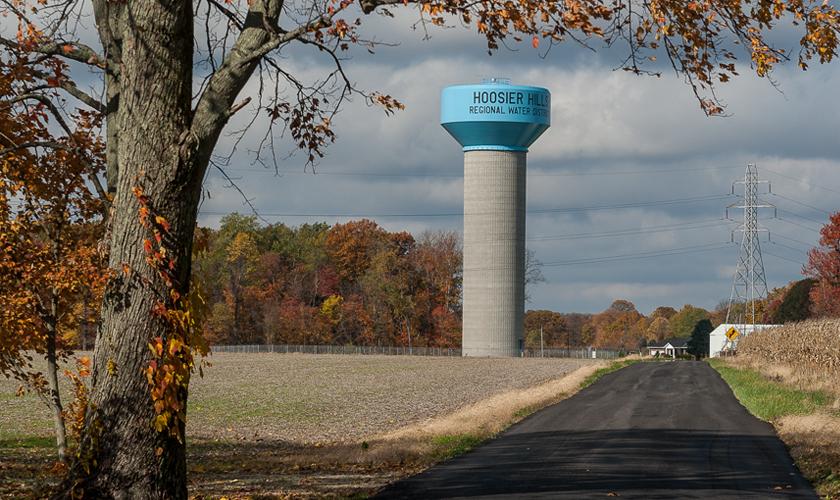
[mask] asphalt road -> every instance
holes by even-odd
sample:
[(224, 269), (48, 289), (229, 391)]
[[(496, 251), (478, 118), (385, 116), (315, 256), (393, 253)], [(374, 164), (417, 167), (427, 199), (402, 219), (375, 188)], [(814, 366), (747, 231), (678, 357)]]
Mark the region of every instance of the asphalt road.
[(817, 499), (812, 488), (795, 467), (790, 456), (770, 425), (750, 415), (738, 402), (726, 384), (711, 367), (702, 362), (638, 363), (606, 376), (573, 397), (538, 412), (473, 451), (394, 484), (379, 493), (378, 498), (450, 498), (467, 497), (588, 499), (612, 497), (650, 499), (703, 498), (708, 499), (755, 499), (778, 498)]

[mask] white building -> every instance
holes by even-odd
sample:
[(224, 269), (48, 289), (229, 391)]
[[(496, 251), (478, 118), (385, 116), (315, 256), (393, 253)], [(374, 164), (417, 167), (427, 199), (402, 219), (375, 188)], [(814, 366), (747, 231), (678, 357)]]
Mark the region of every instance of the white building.
[(709, 346), (709, 357), (718, 357), (723, 349), (733, 347), (726, 335), (730, 328), (734, 327), (739, 333), (734, 342), (736, 346), (740, 339), (756, 330), (761, 330), (778, 326), (770, 324), (759, 324), (755, 325), (747, 324), (721, 324), (710, 333)]
[(647, 346), (648, 354), (652, 356), (665, 356), (673, 358), (677, 356), (686, 354), (688, 347), (688, 339), (682, 338), (674, 338), (651, 344)]

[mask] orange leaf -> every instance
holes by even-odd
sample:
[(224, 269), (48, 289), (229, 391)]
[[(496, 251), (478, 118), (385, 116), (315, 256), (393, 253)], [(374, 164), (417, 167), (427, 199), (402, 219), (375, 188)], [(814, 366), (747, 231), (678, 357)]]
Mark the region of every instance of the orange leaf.
[(156, 223), (160, 225), (164, 230), (164, 231), (168, 233), (170, 229), (170, 225), (166, 219), (164, 217), (160, 216), (156, 216), (155, 219)]
[(534, 36), (532, 39), (532, 47), (535, 49), (539, 47), (540, 42), (537, 36)]

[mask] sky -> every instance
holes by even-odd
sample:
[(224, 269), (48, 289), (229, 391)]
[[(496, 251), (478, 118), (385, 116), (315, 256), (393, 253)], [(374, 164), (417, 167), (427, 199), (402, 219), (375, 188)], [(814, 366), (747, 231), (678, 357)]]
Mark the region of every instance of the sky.
[[(276, 137), (279, 176), (272, 165), (255, 164), (253, 153), (265, 134), (265, 117), (260, 115), (239, 143), (231, 133), (252, 119), (253, 106), (247, 106), (234, 116), (216, 151), (222, 155), (237, 146), (227, 171), (265, 220), (293, 225), (317, 221), (336, 223), (367, 216), (392, 231), (462, 230), (463, 186), (463, 152), (439, 125), (439, 95), (446, 85), (477, 82), (488, 77), (507, 77), (515, 84), (544, 86), (552, 92), (551, 127), (531, 148), (528, 158), (527, 199), (527, 246), (543, 264), (544, 283), (533, 286), (527, 308), (572, 312), (599, 312), (616, 299), (631, 300), (643, 314), (662, 304), (678, 308), (687, 303), (709, 308), (729, 297), (741, 236), (731, 232), (743, 215), (736, 209), (728, 211), (733, 221), (724, 220), (727, 205), (736, 203), (732, 182), (742, 178), (748, 161), (758, 166), (760, 178), (771, 182), (761, 188), (763, 200), (778, 207), (761, 211), (760, 221), (769, 231), (761, 240), (769, 288), (801, 278), (801, 268), (830, 212), (840, 210), (840, 65), (821, 66), (816, 63), (805, 73), (790, 64), (775, 71), (775, 87), (740, 65), (741, 76), (717, 89), (730, 116), (711, 118), (704, 116), (688, 84), (665, 67), (660, 78), (634, 75), (615, 69), (623, 60), (620, 49), (592, 51), (572, 45), (536, 50), (527, 44), (501, 49), (490, 57), (483, 39), (465, 28), (432, 29), (428, 41), (421, 30), (413, 29), (414, 14), (398, 13), (395, 19), (367, 18), (364, 33), (389, 44), (372, 53), (354, 49), (342, 64), (357, 87), (391, 94), (407, 107), (391, 117), (355, 98), (332, 120), (337, 139), (311, 173), (302, 154), (288, 158), (288, 138)], [(212, 169), (207, 178), (198, 224), (216, 228), (225, 212), (250, 213), (240, 193)], [(287, 70), (310, 81), (327, 75), (333, 64), (324, 54), (306, 48), (289, 50), (278, 59)], [(259, 83), (255, 78), (239, 97), (256, 94)], [(795, 37), (783, 31), (780, 42), (795, 49)]]
[[(544, 283), (533, 286), (527, 308), (598, 313), (617, 298), (631, 300), (643, 314), (663, 304), (678, 308), (687, 303), (709, 308), (729, 297), (741, 236), (730, 232), (744, 216), (737, 208), (728, 212), (734, 222), (724, 220), (727, 205), (738, 202), (731, 194), (734, 180), (742, 179), (747, 162), (758, 165), (764, 201), (779, 207), (761, 211), (760, 222), (770, 231), (761, 240), (769, 288), (801, 278), (801, 269), (828, 213), (840, 209), (840, 102), (837, 98), (840, 67), (814, 65), (805, 73), (790, 65), (775, 71), (776, 87), (740, 67), (742, 75), (719, 89), (729, 117), (705, 117), (687, 84), (667, 70), (661, 78), (637, 76), (613, 69), (622, 61), (618, 51), (593, 52), (571, 46), (547, 53), (523, 45), (488, 55), (481, 37), (461, 28), (433, 30), (429, 41), (411, 27), (412, 18), (400, 16), (391, 21), (377, 21), (366, 31), (395, 46), (380, 47), (374, 56), (358, 50), (344, 65), (353, 81), (360, 87), (390, 94), (405, 103), (406, 109), (390, 117), (356, 99), (333, 120), (338, 138), (317, 166), (317, 174), (305, 173), (302, 157), (279, 161), (280, 176), (272, 166), (251, 165), (253, 155), (237, 154), (228, 172), (266, 220), (294, 225), (319, 220), (334, 223), (365, 216), (393, 231), (462, 230), (462, 217), (454, 216), (463, 208), (463, 152), (439, 125), (439, 90), (450, 84), (478, 82), (487, 77), (508, 77), (515, 83), (548, 87), (552, 94), (552, 126), (531, 148), (528, 159), (526, 244), (543, 264)], [(200, 223), (212, 227), (229, 211), (249, 212), (240, 195), (217, 173), (211, 173), (205, 185), (211, 195), (203, 202)], [(329, 71), (329, 61), (313, 52), (295, 52), (283, 61), (309, 76)], [(254, 150), (259, 133), (245, 139)]]

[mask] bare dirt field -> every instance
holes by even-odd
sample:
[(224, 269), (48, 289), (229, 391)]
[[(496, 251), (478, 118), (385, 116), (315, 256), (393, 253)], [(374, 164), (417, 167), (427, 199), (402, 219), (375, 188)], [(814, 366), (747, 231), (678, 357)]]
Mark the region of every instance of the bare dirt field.
[[(432, 357), (222, 353), (211, 356), (204, 378), (195, 377), (191, 386), (188, 420), (191, 491), (199, 497), (268, 495), (301, 497), (364, 493), (470, 446), (532, 410), (575, 392), (583, 378), (605, 363), (585, 360), (543, 359), (493, 359)], [(34, 396), (15, 397), (17, 383), (0, 378), (0, 497), (35, 493), (49, 483), (51, 425), (46, 407)]]
[[(357, 441), (455, 410), (501, 392), (530, 387), (565, 375), (590, 362), (583, 360), (543, 359), (494, 359), (435, 357), (220, 353), (208, 357), (213, 366), (205, 369), (203, 378), (195, 376), (191, 384), (188, 414), (188, 437), (209, 439), (260, 439), (310, 443), (336, 441)], [(0, 377), (0, 440), (19, 436), (34, 437), (50, 437), (52, 431), (50, 417), (45, 405), (33, 395), (15, 397), (18, 383)]]

